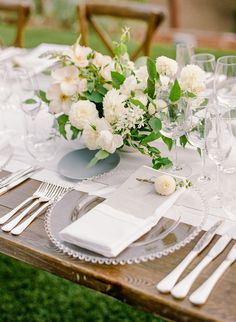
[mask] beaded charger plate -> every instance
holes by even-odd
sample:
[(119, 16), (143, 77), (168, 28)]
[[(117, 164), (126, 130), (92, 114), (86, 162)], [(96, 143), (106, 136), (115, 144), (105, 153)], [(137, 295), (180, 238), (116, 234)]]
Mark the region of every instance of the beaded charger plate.
[[(88, 204), (84, 203), (85, 206), (78, 211), (78, 206), (86, 195), (86, 194), (76, 190), (69, 190), (66, 194), (55, 201), (48, 210), (45, 219), (45, 228), (48, 236), (51, 241), (59, 250), (65, 254), (83, 261), (101, 264), (129, 264), (143, 262), (156, 259), (174, 252), (192, 241), (201, 231), (207, 215), (207, 206), (205, 198), (197, 187), (193, 186), (185, 190), (178, 199), (152, 229), (147, 233), (128, 247), (116, 257), (110, 257), (110, 258), (66, 242), (61, 239), (59, 232), (93, 207), (104, 200), (99, 197)], [(89, 179), (91, 183), (94, 179)]]

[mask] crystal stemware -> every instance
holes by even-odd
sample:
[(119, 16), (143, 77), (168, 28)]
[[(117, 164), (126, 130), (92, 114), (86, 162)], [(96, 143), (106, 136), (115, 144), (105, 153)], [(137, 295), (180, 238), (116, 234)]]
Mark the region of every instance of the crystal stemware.
[(198, 182), (203, 183), (207, 182), (211, 179), (206, 173), (206, 166), (205, 168), (206, 160), (206, 156), (205, 133), (205, 122), (207, 106), (207, 101), (199, 102), (197, 100), (193, 100), (188, 106), (186, 113), (187, 115), (187, 120), (186, 133), (189, 143), (200, 150), (202, 164), (201, 173), (199, 177), (197, 178)]
[(178, 64), (179, 68), (179, 72), (185, 66), (191, 63), (191, 58), (194, 53), (194, 48), (192, 44), (182, 42), (176, 44), (176, 60)]
[(160, 113), (160, 118), (162, 122), (162, 126), (161, 133), (164, 136), (173, 140), (174, 154), (173, 166), (170, 170), (175, 173), (179, 175), (188, 176), (191, 174), (191, 168), (188, 166), (183, 164), (179, 164), (178, 160), (177, 141), (179, 138), (185, 134), (185, 116), (187, 105), (188, 104), (184, 99), (180, 99), (177, 103), (169, 103), (168, 107), (166, 112)]
[(212, 207), (217, 208), (221, 208), (222, 206), (221, 176), (221, 170), (223, 163), (228, 157), (231, 151), (232, 147), (232, 133), (230, 113), (227, 111), (223, 113), (218, 113), (219, 106), (214, 107), (209, 106), (206, 115), (205, 126), (206, 151), (209, 158), (216, 164), (217, 170), (216, 183), (217, 181), (217, 190), (216, 195), (212, 198), (211, 203)]

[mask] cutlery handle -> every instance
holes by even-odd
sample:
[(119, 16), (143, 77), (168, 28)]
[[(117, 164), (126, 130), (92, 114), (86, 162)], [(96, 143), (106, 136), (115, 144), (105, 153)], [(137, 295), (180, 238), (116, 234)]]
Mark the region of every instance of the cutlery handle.
[(34, 220), (37, 217), (41, 214), (43, 210), (47, 208), (51, 202), (47, 202), (47, 203), (43, 205), (28, 218), (21, 224), (16, 227), (15, 228), (11, 230), (11, 234), (16, 235), (18, 235), (22, 233)]
[(191, 251), (182, 261), (177, 267), (173, 270), (163, 279), (156, 285), (158, 286), (156, 286), (159, 291), (163, 293), (167, 293), (171, 291), (171, 290), (174, 286), (181, 275), (186, 268), (198, 254), (199, 253), (195, 251)]
[(39, 203), (42, 201), (39, 199), (35, 201), (28, 207), (18, 216), (14, 219), (2, 227), (2, 230), (6, 232), (8, 232), (12, 230), (33, 208)]
[(221, 263), (221, 264), (207, 280), (194, 292), (191, 295), (189, 299), (191, 303), (195, 304), (196, 305), (201, 305), (205, 303), (209, 296), (215, 285), (219, 279), (230, 265), (233, 263), (233, 260), (226, 260)]
[(187, 295), (192, 285), (201, 272), (212, 260), (213, 259), (209, 256), (207, 256), (203, 258), (203, 259), (185, 278), (178, 283), (176, 285), (171, 291), (171, 293), (175, 298), (182, 299)]
[(0, 225), (4, 224), (7, 221), (22, 208), (22, 207), (35, 198), (35, 197), (32, 196), (30, 197), (25, 200), (19, 205), (9, 212), (0, 218)]

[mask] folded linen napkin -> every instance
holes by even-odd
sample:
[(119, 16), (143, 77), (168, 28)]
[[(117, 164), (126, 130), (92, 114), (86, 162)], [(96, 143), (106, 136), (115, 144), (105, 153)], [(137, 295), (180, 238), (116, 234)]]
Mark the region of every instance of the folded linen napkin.
[(148, 167), (142, 166), (130, 176), (126, 182), (119, 187), (111, 197), (91, 210), (82, 217), (62, 230), (59, 236), (65, 241), (101, 254), (107, 257), (115, 257), (133, 242), (139, 238), (153, 227), (173, 204), (184, 190), (184, 188), (180, 188), (170, 196), (161, 196), (156, 194), (153, 184), (136, 181), (136, 177), (152, 179), (164, 173)]

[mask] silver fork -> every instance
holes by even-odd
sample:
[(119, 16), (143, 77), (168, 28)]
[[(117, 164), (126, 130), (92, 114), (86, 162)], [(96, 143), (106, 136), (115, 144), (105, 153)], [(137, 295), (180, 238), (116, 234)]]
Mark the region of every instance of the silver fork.
[(22, 233), (35, 219), (36, 218), (52, 203), (53, 203), (56, 198), (63, 194), (67, 191), (67, 188), (60, 187), (62, 188), (54, 192), (54, 193), (50, 200), (43, 205), (38, 209), (28, 218), (22, 223), (17, 226), (13, 229), (11, 230), (11, 234), (16, 235), (18, 235)]
[(54, 184), (48, 184), (48, 186), (46, 190), (42, 193), (41, 192), (41, 196), (22, 212), (21, 214), (11, 221), (3, 226), (2, 229), (3, 231), (8, 232), (12, 230), (24, 217), (26, 217), (31, 210), (31, 209), (35, 208), (36, 205), (42, 202), (46, 202), (50, 200), (57, 191), (62, 189), (62, 187)]
[(6, 222), (12, 217), (22, 208), (31, 201), (35, 199), (39, 198), (46, 194), (46, 193), (48, 190), (50, 184), (48, 183), (41, 183), (41, 184), (38, 188), (33, 194), (33, 195), (28, 198), (25, 200), (19, 205), (6, 214), (0, 218), (0, 225), (4, 224)]

